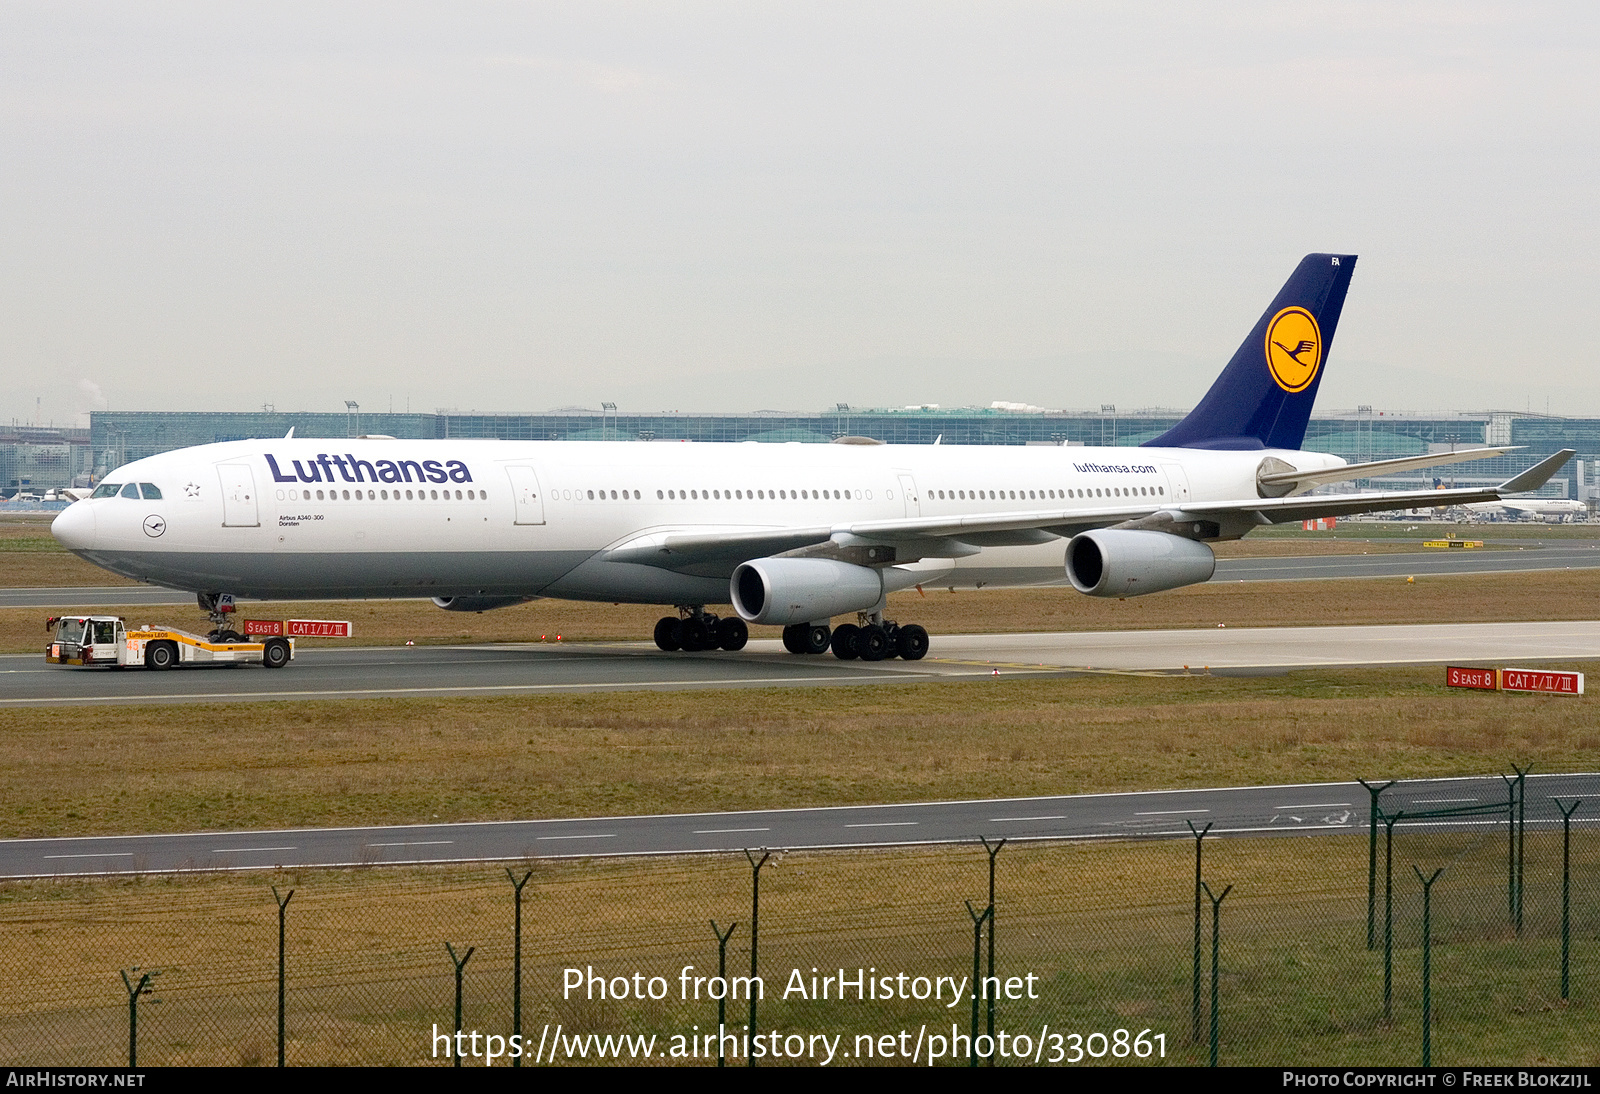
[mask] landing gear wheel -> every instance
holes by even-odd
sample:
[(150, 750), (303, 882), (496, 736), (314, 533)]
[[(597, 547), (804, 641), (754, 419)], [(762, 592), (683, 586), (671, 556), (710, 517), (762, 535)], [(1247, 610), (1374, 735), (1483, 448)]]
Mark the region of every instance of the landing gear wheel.
[(161, 671), (172, 669), (177, 662), (177, 653), (176, 648), (172, 643), (165, 641), (151, 642), (146, 648), (144, 662), (146, 669)]
[(800, 628), (801, 636), (800, 640), (801, 652), (807, 654), (822, 654), (829, 650), (832, 636), (832, 632), (829, 626), (824, 624), (807, 625)]
[(269, 640), (264, 644), (263, 655), (263, 665), (268, 668), (281, 668), (287, 665), (291, 658), (291, 650), (288, 642), (280, 638), (274, 638)]
[(676, 635), (677, 629), (680, 621), (674, 617), (668, 616), (660, 619), (654, 627), (654, 640), (659, 649), (666, 652), (674, 652), (681, 648)]
[(928, 632), (920, 626), (915, 624), (899, 627), (896, 642), (898, 656), (907, 661), (914, 661), (922, 659), (928, 651), (930, 643)]
[(716, 627), (716, 637), (720, 648), (726, 651), (736, 651), (744, 647), (748, 640), (748, 628), (744, 621), (736, 616), (719, 620)]
[(803, 652), (802, 639), (802, 634), (805, 629), (804, 625), (790, 625), (784, 627), (782, 631), (782, 642), (785, 650), (793, 654), (799, 654)]
[(872, 625), (861, 630), (856, 639), (856, 648), (862, 660), (870, 662), (881, 661), (891, 654), (891, 645), (887, 631), (882, 626)]
[(698, 617), (690, 617), (680, 621), (676, 633), (679, 644), (684, 651), (693, 652), (715, 647), (711, 630), (703, 619)]
[(857, 644), (861, 629), (853, 624), (845, 623), (833, 629), (831, 641), (832, 652), (838, 659), (849, 660), (857, 658), (860, 654)]

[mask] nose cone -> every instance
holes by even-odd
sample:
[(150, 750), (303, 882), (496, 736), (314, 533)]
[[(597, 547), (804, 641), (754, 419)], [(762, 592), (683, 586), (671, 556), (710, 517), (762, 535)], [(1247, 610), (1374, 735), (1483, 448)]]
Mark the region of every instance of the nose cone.
[(86, 501), (78, 501), (62, 511), (52, 523), (51, 530), (54, 537), (66, 548), (74, 552), (93, 549), (96, 533), (96, 523), (95, 508)]

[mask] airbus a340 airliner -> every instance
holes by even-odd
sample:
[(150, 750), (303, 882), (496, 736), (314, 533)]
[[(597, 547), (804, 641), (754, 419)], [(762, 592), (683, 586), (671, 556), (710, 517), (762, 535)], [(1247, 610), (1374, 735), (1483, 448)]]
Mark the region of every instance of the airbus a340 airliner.
[[(1206, 581), (1215, 570), (1211, 544), (1275, 523), (1382, 510), (1494, 500), (1541, 486), (1573, 453), (1560, 452), (1497, 488), (1308, 495), (1320, 485), (1503, 453), (1493, 448), (1348, 466), (1337, 457), (1299, 450), (1356, 260), (1352, 255), (1314, 254), (1304, 258), (1196, 409), (1165, 434), (1138, 448), (887, 445), (850, 437), (836, 444), (557, 442), (276, 439), (218, 443), (161, 454), (122, 466), (54, 521), (53, 535), (76, 554), (121, 575), (196, 593), (220, 629), (219, 595), (291, 599), (428, 597), (445, 610), (480, 611), (543, 597), (676, 606), (654, 631), (662, 650), (740, 649), (752, 624), (780, 625), (789, 651), (869, 659), (923, 657), (930, 641), (923, 627), (885, 620), (886, 594), (921, 584), (962, 587), (1070, 584), (1083, 595), (1124, 598)], [(735, 613), (720, 619), (705, 608), (726, 603)]]

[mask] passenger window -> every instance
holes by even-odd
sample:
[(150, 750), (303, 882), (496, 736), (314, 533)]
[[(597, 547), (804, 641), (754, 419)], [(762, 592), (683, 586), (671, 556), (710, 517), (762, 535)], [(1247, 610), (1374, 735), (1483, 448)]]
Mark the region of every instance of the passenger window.
[(161, 492), (154, 484), (148, 483), (140, 483), (140, 489), (144, 500), (162, 500), (162, 496)]
[(139, 497), (138, 486), (132, 482), (123, 487), (120, 497), (129, 498), (137, 500)]

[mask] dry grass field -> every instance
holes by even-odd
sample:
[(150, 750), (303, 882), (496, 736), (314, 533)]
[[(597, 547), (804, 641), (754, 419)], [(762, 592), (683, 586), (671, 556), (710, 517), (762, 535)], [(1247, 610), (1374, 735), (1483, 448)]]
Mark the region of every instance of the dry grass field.
[(1089, 677), (864, 688), (623, 693), (468, 699), (332, 701), (205, 706), (0, 710), (0, 837), (475, 820), (742, 809), (1166, 788), (1484, 773), (1529, 760), (1540, 770), (1593, 770), (1600, 738), (1591, 700), (1446, 692), (1440, 668), (1303, 672), (1275, 678)]

